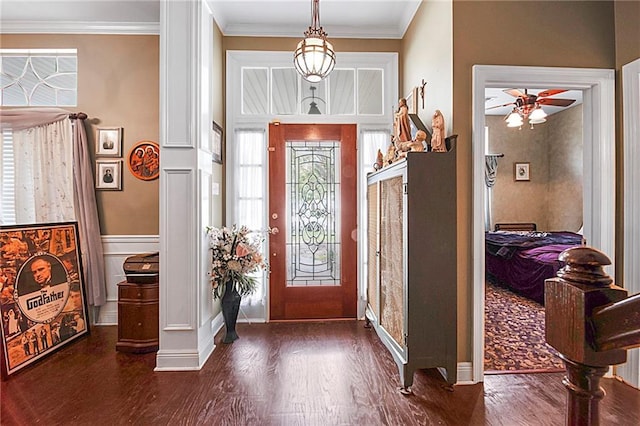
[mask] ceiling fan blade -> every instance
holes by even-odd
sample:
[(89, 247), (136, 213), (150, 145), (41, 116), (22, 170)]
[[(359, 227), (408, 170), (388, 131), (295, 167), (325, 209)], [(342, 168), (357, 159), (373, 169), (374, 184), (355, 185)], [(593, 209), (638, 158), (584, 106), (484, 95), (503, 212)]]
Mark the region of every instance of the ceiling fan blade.
[(536, 101), (540, 104), (555, 106), (566, 107), (574, 103), (576, 101), (573, 99), (569, 99), (547, 98), (542, 98), (544, 99), (539, 99)]
[(538, 93), (537, 96), (538, 98), (552, 96), (557, 94), (566, 92), (568, 90), (564, 89), (548, 89)]
[(503, 91), (515, 97), (525, 97), (525, 99), (528, 95), (522, 92), (518, 89), (504, 89)]
[(488, 110), (503, 107), (511, 105), (515, 105), (516, 104), (512, 102), (510, 103), (509, 103), (501, 105), (497, 105), (485, 108), (485, 110)]

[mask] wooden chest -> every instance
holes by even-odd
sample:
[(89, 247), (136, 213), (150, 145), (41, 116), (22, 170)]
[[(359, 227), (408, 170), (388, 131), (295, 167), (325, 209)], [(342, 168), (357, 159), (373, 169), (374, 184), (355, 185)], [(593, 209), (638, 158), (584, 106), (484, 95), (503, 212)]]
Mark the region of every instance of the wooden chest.
[(157, 351), (159, 347), (159, 282), (139, 284), (123, 281), (118, 284), (118, 340), (116, 346), (117, 351), (140, 353), (144, 353)]

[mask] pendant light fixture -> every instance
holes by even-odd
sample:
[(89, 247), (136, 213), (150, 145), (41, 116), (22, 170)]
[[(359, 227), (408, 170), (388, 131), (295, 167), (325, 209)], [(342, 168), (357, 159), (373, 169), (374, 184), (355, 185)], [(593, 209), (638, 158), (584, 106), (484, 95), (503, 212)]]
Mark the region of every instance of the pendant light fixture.
[(315, 115), (319, 115), (323, 113), (320, 110), (316, 101), (319, 101), (326, 105), (324, 100), (320, 98), (315, 96), (316, 87), (312, 85), (309, 88), (311, 92), (311, 96), (306, 97), (302, 99), (303, 104), (310, 99), (309, 108), (308, 114)]
[(312, 0), (312, 24), (305, 33), (305, 38), (299, 42), (294, 54), (294, 65), (299, 74), (308, 81), (313, 83), (318, 82), (325, 78), (333, 69), (335, 65), (335, 54), (332, 44), (326, 40), (327, 34), (320, 25), (319, 14), (319, 0)]

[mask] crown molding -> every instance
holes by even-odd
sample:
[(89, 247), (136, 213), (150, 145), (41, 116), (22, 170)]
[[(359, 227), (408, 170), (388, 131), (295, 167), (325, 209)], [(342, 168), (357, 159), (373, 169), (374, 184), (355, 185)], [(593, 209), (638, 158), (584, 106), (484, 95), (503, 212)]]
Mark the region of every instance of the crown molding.
[[(224, 36), (241, 36), (264, 37), (285, 37), (300, 38), (304, 36), (304, 28), (293, 28), (285, 26), (279, 26), (265, 25), (257, 26), (253, 24), (231, 24), (220, 27)], [(403, 29), (395, 26), (377, 27), (374, 30), (369, 27), (341, 26), (335, 24), (328, 35), (328, 40), (341, 38), (380, 39), (402, 39), (404, 33)]]
[(102, 22), (90, 21), (86, 22), (70, 21), (5, 21), (0, 23), (0, 34), (103, 34), (126, 35), (160, 35), (160, 24), (157, 22)]

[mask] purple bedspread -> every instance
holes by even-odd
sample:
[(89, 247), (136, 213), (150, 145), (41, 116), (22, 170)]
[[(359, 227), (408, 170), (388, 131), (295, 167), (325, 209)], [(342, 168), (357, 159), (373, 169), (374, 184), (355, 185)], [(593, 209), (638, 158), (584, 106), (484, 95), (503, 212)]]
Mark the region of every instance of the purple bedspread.
[[(547, 244), (539, 244), (543, 240), (535, 237), (528, 243), (522, 239), (522, 233), (514, 233), (513, 240), (505, 241), (503, 247), (507, 247), (508, 251), (504, 251), (502, 256), (496, 253), (501, 250), (496, 250), (496, 239), (489, 235), (498, 233), (488, 232), (486, 242), (487, 246), (486, 257), (486, 271), (501, 284), (505, 285), (514, 291), (539, 303), (544, 305), (544, 281), (548, 278), (554, 277), (562, 265), (558, 258), (563, 251), (571, 247), (582, 244), (582, 236), (571, 232), (553, 233), (545, 233), (550, 238), (545, 238)], [(500, 238), (505, 236), (508, 232), (501, 232)], [(554, 240), (562, 242), (548, 244)], [(522, 247), (517, 247), (519, 243), (524, 243)], [(553, 236), (558, 236), (557, 240)]]

